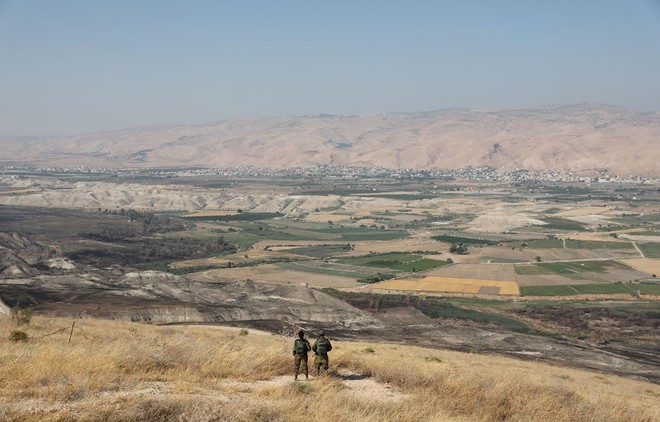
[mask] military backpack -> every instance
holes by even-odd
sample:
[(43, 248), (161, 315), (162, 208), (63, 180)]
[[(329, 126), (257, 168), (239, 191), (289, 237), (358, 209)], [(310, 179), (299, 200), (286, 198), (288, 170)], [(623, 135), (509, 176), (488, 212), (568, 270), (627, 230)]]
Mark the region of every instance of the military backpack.
[(332, 348), (329, 341), (328, 340), (324, 338), (320, 338), (319, 340), (318, 338), (316, 352), (319, 355), (327, 355), (327, 352), (331, 351)]
[(296, 339), (295, 342), (295, 354), (301, 356), (307, 354), (307, 353), (309, 349), (306, 341), (301, 339)]

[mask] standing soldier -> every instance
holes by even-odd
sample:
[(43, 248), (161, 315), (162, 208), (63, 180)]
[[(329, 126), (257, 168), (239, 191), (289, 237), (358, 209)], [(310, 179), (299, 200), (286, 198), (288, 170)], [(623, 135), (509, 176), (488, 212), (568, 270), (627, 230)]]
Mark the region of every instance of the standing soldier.
[(319, 334), (319, 337), (312, 346), (312, 350), (316, 353), (315, 360), (314, 364), (316, 369), (316, 375), (320, 375), (320, 369), (322, 366), (324, 370), (327, 371), (329, 366), (327, 353), (332, 350), (332, 346), (330, 341), (325, 337), (325, 334), (322, 330)]
[(304, 338), (305, 334), (301, 329), (298, 333), (299, 338), (294, 341), (293, 351), (294, 359), (294, 365), (295, 373), (294, 380), (297, 380), (300, 369), (301, 363), (303, 368), (306, 380), (308, 380), (308, 353), (311, 349), (310, 343)]

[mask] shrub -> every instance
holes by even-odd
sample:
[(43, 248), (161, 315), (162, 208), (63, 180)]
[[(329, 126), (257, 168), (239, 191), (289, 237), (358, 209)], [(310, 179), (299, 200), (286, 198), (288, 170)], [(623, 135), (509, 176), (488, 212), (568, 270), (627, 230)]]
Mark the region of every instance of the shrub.
[(239, 335), (242, 336), (247, 336), (249, 333), (247, 329), (242, 329), (239, 331)]
[(10, 310), (12, 322), (17, 325), (28, 325), (31, 320), (33, 315), (33, 311), (32, 307), (23, 307), (18, 304)]
[(10, 332), (9, 340), (15, 342), (23, 341), (27, 341), (28, 337), (27, 333), (23, 331), (19, 330), (12, 330), (11, 334)]

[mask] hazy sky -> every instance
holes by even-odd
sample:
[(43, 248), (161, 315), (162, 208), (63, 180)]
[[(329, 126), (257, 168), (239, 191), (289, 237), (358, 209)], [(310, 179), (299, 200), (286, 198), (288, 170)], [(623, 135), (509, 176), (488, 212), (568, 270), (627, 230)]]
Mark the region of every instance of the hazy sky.
[(234, 116), (292, 115), (325, 113), (340, 114), (431, 110), (455, 107), (484, 108), (513, 108), (556, 103), (602, 102), (642, 110), (660, 110), (660, 0), (453, 0), (449, 1), (233, 0), (0, 0), (0, 135), (39, 134), (70, 134), (151, 124), (203, 123)]

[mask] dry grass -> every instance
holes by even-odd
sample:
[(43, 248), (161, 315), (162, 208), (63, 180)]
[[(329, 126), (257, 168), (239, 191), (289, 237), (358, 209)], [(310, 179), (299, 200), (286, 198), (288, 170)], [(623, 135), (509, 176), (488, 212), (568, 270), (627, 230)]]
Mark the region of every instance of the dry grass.
[[(307, 420), (364, 421), (652, 421), (660, 419), (657, 403), (660, 391), (657, 385), (606, 375), (496, 357), (393, 345), (336, 342), (331, 357), (331, 369), (338, 375), (296, 383), (291, 382), (291, 338), (249, 331), (248, 335), (239, 335), (239, 329), (221, 330), (205, 327), (157, 327), (131, 323), (94, 320), (77, 320), (72, 340), (68, 343), (71, 319), (36, 317), (26, 330), (31, 338), (26, 342), (10, 342), (6, 336), (12, 328), (7, 319), (0, 320), (0, 364), (0, 420), (23, 421), (119, 421), (138, 420), (161, 421), (299, 421)], [(375, 391), (355, 394), (345, 373), (375, 382), (390, 394), (386, 400), (380, 400)]]

